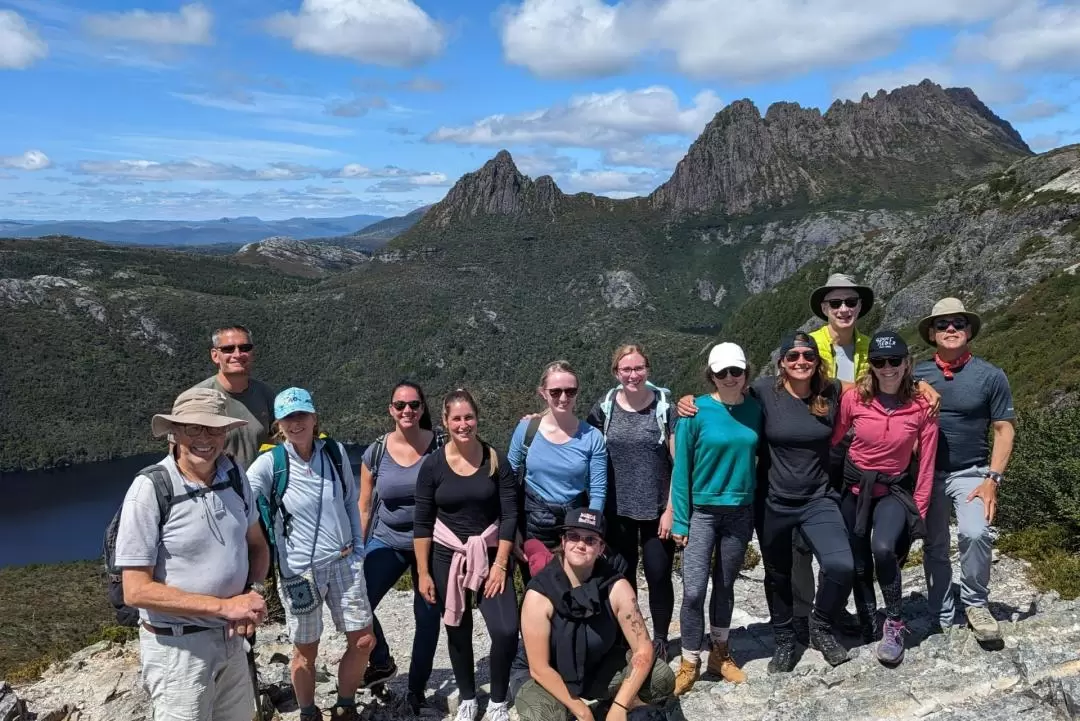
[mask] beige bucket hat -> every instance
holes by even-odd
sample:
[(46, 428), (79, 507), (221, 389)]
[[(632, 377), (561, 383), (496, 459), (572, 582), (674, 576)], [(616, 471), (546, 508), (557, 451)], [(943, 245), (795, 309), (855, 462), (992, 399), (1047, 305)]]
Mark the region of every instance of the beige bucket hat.
[(922, 319), (918, 325), (919, 335), (931, 344), (936, 346), (936, 342), (930, 332), (931, 325), (936, 318), (940, 317), (961, 315), (967, 318), (971, 331), (970, 339), (974, 339), (978, 334), (981, 328), (981, 319), (978, 314), (967, 311), (962, 301), (953, 297), (949, 297), (940, 300), (934, 305), (930, 314)]
[(859, 318), (865, 316), (873, 307), (875, 298), (873, 291), (870, 287), (857, 284), (852, 276), (840, 273), (835, 273), (830, 275), (824, 285), (814, 290), (810, 297), (809, 303), (813, 314), (820, 319), (828, 321), (827, 316), (821, 311), (821, 305), (825, 297), (830, 291), (840, 289), (852, 289), (861, 299)]
[(172, 424), (185, 424), (200, 425), (209, 427), (230, 429), (246, 425), (246, 420), (230, 417), (226, 413), (227, 398), (219, 391), (209, 388), (192, 388), (181, 393), (174, 402), (171, 414), (155, 414), (152, 420), (152, 432), (155, 437), (161, 437), (170, 433)]

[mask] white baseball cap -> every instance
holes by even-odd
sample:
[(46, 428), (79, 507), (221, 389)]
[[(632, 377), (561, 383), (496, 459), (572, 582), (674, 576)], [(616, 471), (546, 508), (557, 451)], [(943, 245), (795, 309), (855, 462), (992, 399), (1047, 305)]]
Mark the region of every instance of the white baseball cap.
[(727, 342), (716, 344), (711, 350), (708, 359), (708, 366), (712, 372), (716, 373), (726, 368), (737, 367), (735, 368), (746, 369), (747, 365), (745, 354), (742, 348), (738, 344)]

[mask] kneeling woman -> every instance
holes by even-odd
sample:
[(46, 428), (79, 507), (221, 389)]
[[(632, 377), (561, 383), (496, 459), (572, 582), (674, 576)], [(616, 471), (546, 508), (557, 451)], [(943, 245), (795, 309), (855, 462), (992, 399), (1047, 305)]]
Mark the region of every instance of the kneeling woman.
[[(625, 564), (617, 557), (612, 563), (600, 558), (604, 548), (604, 524), (601, 512), (579, 508), (567, 513), (560, 548), (553, 560), (529, 584), (522, 607), (522, 648), (514, 662), (513, 685), (516, 710), (521, 721), (553, 721), (572, 718), (582, 721), (592, 721), (594, 715), (581, 697), (612, 701), (605, 718), (611, 721), (625, 721), (628, 711), (645, 703), (658, 704), (673, 696), (675, 678), (669, 666), (655, 656), (632, 586), (624, 577)], [(632, 652), (627, 665), (626, 646)]]
[(491, 641), (490, 657), (491, 701), (487, 708), (489, 721), (509, 721), (507, 700), (510, 666), (516, 650), (518, 627), (517, 602), (510, 574), (511, 553), (517, 526), (518, 488), (508, 462), (477, 436), (478, 408), (468, 391), (458, 390), (449, 393), (443, 402), (444, 426), (449, 433), (450, 443), (424, 460), (416, 485), (414, 545), (420, 592), (428, 602), (438, 605), (446, 627), (449, 656), (461, 699), (455, 721), (475, 721), (477, 712), (471, 607), (477, 606), (484, 618)]
[[(869, 354), (870, 372), (842, 396), (832, 442), (837, 445), (852, 427), (854, 431), (844, 470), (845, 488), (841, 509), (850, 534), (855, 566), (854, 597), (865, 642), (875, 639), (874, 617), (876, 602), (873, 580), (875, 570), (885, 603), (886, 615), (876, 656), (885, 664), (900, 664), (904, 655), (901, 570), (898, 558), (905, 555), (912, 541), (925, 535), (923, 521), (929, 508), (939, 427), (929, 404), (915, 392), (907, 346), (900, 336), (891, 332), (880, 332), (871, 337)], [(913, 479), (909, 471), (914, 450), (918, 451), (917, 478)]]
[(338, 671), (338, 701), (332, 712), (332, 719), (358, 719), (354, 699), (374, 644), (371, 609), (367, 598), (363, 566), (359, 550), (362, 546), (357, 486), (350, 466), (343, 447), (331, 439), (318, 439), (318, 421), (310, 394), (301, 388), (288, 388), (276, 396), (274, 407), (277, 447), (257, 457), (246, 474), (262, 509), (268, 498), (276, 541), (279, 595), (285, 610), (288, 634), (294, 645), (291, 678), (302, 721), (317, 721), (323, 718), (315, 703), (315, 664), (323, 627), (323, 603), (327, 604), (336, 627), (346, 635), (347, 646)]

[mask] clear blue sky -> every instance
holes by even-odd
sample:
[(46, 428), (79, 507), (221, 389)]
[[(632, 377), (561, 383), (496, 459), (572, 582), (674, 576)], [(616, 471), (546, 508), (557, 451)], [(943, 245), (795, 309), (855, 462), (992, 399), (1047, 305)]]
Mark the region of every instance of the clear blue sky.
[(647, 193), (663, 180), (713, 114), (731, 100), (749, 96), (762, 110), (779, 99), (824, 108), (834, 101), (930, 78), (944, 86), (969, 85), (1039, 151), (1080, 140), (1080, 3), (1029, 0), (571, 0), (207, 0), (0, 0), (0, 194), (0, 218), (33, 219), (208, 218), (251, 214), (271, 218), (369, 213), (392, 216), (440, 199), (453, 182), (505, 146), (529, 175), (552, 174), (565, 191), (585, 190), (620, 197)]

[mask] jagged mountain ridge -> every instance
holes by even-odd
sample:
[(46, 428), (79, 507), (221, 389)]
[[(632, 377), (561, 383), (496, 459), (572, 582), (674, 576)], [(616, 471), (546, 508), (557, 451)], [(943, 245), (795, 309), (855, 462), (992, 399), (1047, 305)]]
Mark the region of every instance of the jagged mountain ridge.
[(861, 102), (837, 101), (825, 112), (793, 103), (774, 103), (763, 116), (750, 100), (738, 100), (717, 113), (679, 163), (670, 179), (647, 198), (618, 201), (583, 193), (571, 196), (563, 193), (549, 175), (534, 180), (519, 172), (507, 150), (501, 150), (479, 170), (464, 175), (411, 232), (415, 235), (488, 216), (525, 220), (551, 221), (582, 208), (645, 207), (659, 218), (704, 213), (730, 217), (803, 203), (809, 207), (830, 203), (848, 207), (925, 204), (1033, 153), (1010, 124), (997, 116), (968, 88), (943, 88), (926, 79), (922, 83), (862, 97)]

